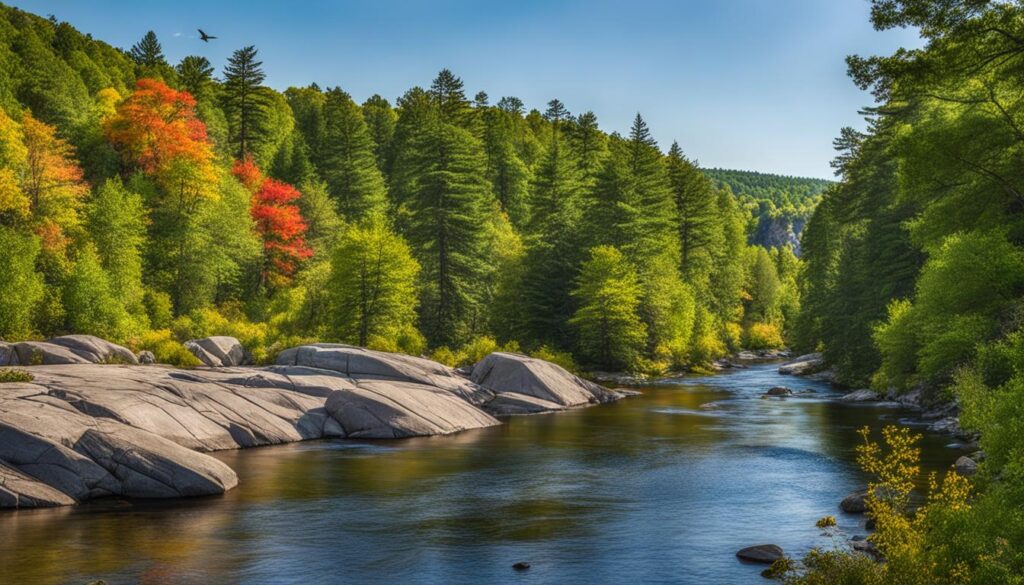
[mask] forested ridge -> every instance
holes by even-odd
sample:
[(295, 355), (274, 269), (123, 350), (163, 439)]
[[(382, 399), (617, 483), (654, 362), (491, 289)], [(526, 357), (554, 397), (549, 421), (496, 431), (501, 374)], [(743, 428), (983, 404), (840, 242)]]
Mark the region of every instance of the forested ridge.
[(879, 528), (871, 538), (887, 561), (881, 565), (858, 555), (813, 553), (807, 560), (811, 572), (789, 578), (804, 583), (1021, 583), (1024, 578), (1024, 300), (1024, 167), (1020, 164), (1024, 145), (1024, 7), (1021, 3), (978, 0), (872, 0), (872, 21), (877, 30), (915, 26), (926, 45), (883, 56), (848, 58), (849, 73), (858, 86), (873, 93), (877, 103), (864, 111), (870, 125), (865, 133), (845, 128), (836, 140), (838, 184), (829, 186), (807, 225), (802, 238), (804, 266), (800, 282), (802, 308), (793, 334), (798, 349), (820, 349), (842, 382), (855, 388), (869, 385), (890, 395), (919, 394), (927, 401), (956, 401), (965, 432), (979, 433), (984, 461), (970, 480), (952, 472), (932, 480), (926, 500), (912, 498), (912, 487), (919, 482), (915, 441), (907, 429), (888, 429), (883, 448), (870, 441), (860, 448), (861, 461), (881, 489), (869, 498), (869, 510)]
[(0, 257), (0, 337), (9, 340), (86, 332), (155, 352), (160, 361), (191, 363), (180, 341), (210, 334), (234, 334), (262, 361), (303, 340), (340, 341), (464, 364), (499, 346), (589, 367), (650, 372), (702, 364), (740, 348), (781, 347), (800, 306), (796, 281), (800, 263), (789, 247), (770, 249), (746, 244), (749, 215), (729, 190), (708, 179), (676, 144), (662, 153), (639, 113), (626, 136), (604, 133), (593, 112), (573, 113), (555, 98), (540, 112), (512, 96), (493, 100), (483, 91), (469, 97), (460, 77), (443, 69), (427, 87), (413, 87), (392, 102), (376, 94), (360, 104), (341, 88), (310, 85), (279, 92), (267, 87), (257, 47), (242, 47), (219, 67), (197, 54), (169, 64), (152, 31), (127, 51), (110, 47), (59, 21), (0, 6)]

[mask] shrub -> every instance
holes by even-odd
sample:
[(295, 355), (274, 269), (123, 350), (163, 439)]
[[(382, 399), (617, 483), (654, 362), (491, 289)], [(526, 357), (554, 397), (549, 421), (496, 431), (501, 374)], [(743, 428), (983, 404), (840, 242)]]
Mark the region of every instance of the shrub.
[(162, 329), (149, 331), (134, 339), (129, 341), (129, 347), (136, 352), (147, 350), (153, 353), (157, 362), (183, 367), (194, 367), (202, 364), (199, 360), (179, 342), (174, 339), (170, 330)]
[(467, 365), (474, 364), (478, 362), (488, 355), (500, 349), (496, 341), (491, 336), (478, 336), (466, 343), (459, 352), (459, 356), (460, 365)]
[(34, 380), (34, 376), (30, 373), (24, 370), (12, 369), (0, 369), (0, 383), (18, 383), (31, 382)]
[(551, 349), (547, 346), (542, 346), (528, 355), (534, 358), (539, 359), (553, 363), (574, 374), (579, 374), (580, 370), (571, 353)]
[(459, 355), (446, 346), (441, 346), (432, 351), (429, 357), (432, 360), (450, 367), (456, 367), (459, 363)]
[(784, 347), (784, 342), (781, 332), (776, 325), (768, 323), (753, 323), (747, 329), (744, 335), (744, 346), (749, 349), (770, 349)]

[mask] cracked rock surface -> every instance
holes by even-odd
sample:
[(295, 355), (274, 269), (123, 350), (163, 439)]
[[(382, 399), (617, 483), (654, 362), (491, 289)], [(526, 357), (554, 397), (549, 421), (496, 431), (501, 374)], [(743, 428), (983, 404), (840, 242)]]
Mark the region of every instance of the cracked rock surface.
[(22, 508), (66, 505), (104, 496), (163, 498), (220, 494), (238, 485), (236, 473), (208, 452), (323, 438), (375, 439), (447, 434), (502, 424), (493, 415), (532, 414), (615, 400), (623, 395), (581, 379), (548, 362), (511, 354), (492, 354), (475, 366), (469, 379), (446, 366), (425, 359), (333, 344), (304, 345), (281, 352), (277, 365), (266, 367), (211, 367), (186, 370), (156, 365), (142, 366), (89, 363), (80, 353), (109, 354), (121, 346), (107, 347), (102, 340), (84, 338), (53, 345), (83, 360), (22, 367), (33, 375), (33, 382), (0, 384), (0, 508)]

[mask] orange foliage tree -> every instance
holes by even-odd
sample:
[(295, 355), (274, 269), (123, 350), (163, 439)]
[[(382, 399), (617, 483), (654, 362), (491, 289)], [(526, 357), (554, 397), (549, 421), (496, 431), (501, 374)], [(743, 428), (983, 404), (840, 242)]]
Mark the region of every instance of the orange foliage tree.
[(301, 193), (291, 185), (264, 176), (251, 158), (247, 157), (244, 161), (237, 161), (232, 172), (253, 194), (251, 212), (263, 244), (264, 260), (260, 277), (263, 284), (273, 287), (286, 283), (295, 273), (302, 261), (310, 257), (313, 252), (305, 243), (304, 236), (307, 227), (295, 202), (301, 197)]
[(153, 177), (170, 194), (177, 194), (186, 205), (190, 200), (216, 197), (217, 174), (213, 165), (214, 153), (205, 126), (195, 115), (196, 101), (189, 93), (176, 90), (156, 79), (139, 79), (136, 84), (134, 93), (118, 105), (114, 114), (104, 122), (104, 132), (108, 139), (120, 152), (125, 161), (136, 166)]

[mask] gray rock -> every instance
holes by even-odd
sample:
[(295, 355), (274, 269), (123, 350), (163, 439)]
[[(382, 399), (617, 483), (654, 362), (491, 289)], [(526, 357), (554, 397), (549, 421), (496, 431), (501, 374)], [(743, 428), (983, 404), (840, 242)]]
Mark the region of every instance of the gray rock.
[(62, 506), (76, 503), (72, 498), (42, 482), (37, 480), (1, 463), (0, 464), (0, 509), (7, 508), (28, 508)]
[(798, 376), (811, 374), (822, 366), (823, 362), (823, 358), (821, 353), (814, 353), (801, 356), (783, 364), (778, 369), (779, 373), (785, 375), (796, 375)]
[(852, 514), (863, 514), (866, 510), (866, 498), (868, 494), (868, 489), (862, 489), (849, 494), (841, 501), (840, 506), (842, 511)]
[(978, 465), (976, 461), (966, 456), (961, 456), (956, 461), (954, 465), (957, 473), (963, 476), (968, 477), (974, 475), (977, 471)]
[(491, 401), (483, 406), (486, 411), (496, 416), (535, 414), (560, 410), (568, 408), (560, 404), (532, 396), (513, 392), (500, 392)]
[(15, 366), (20, 364), (16, 350), (14, 345), (6, 342), (0, 341), (0, 367), (7, 366)]
[(360, 382), (354, 389), (334, 391), (327, 399), (326, 410), (340, 424), (347, 438), (366, 438), (377, 439), (450, 434), (464, 430), (499, 425), (499, 421), (450, 391), (422, 384), (381, 380)]
[(851, 541), (851, 548), (857, 552), (865, 555), (877, 561), (882, 561), (882, 555), (875, 545), (870, 540), (864, 539), (857, 540), (856, 538)]
[(62, 346), (46, 342), (36, 342), (29, 341), (16, 343), (14, 347), (20, 365), (25, 365), (87, 364), (89, 360)]
[(881, 400), (881, 396), (876, 392), (869, 389), (861, 389), (849, 393), (841, 397), (840, 400), (844, 402), (873, 402)]
[(947, 417), (939, 420), (929, 426), (928, 430), (935, 432), (946, 433), (956, 435), (961, 431), (958, 419), (955, 417)]
[(124, 347), (91, 335), (68, 335), (49, 339), (48, 343), (64, 347), (83, 358), (90, 363), (111, 363), (134, 364), (138, 363), (136, 356), (128, 349)]
[(517, 354), (496, 351), (474, 365), (471, 377), (473, 382), (494, 393), (511, 392), (529, 396), (566, 407), (572, 407), (613, 401), (619, 399), (619, 395), (604, 387), (574, 375), (553, 363)]
[(211, 367), (230, 367), (251, 364), (251, 356), (243, 347), (238, 339), (230, 336), (213, 336), (186, 341), (183, 345), (205, 365)]
[(137, 357), (140, 364), (147, 365), (151, 365), (156, 363), (155, 355), (150, 350), (144, 350), (139, 353)]
[(784, 552), (782, 548), (774, 544), (764, 544), (743, 548), (737, 552), (736, 556), (742, 560), (757, 563), (770, 564), (784, 557)]

